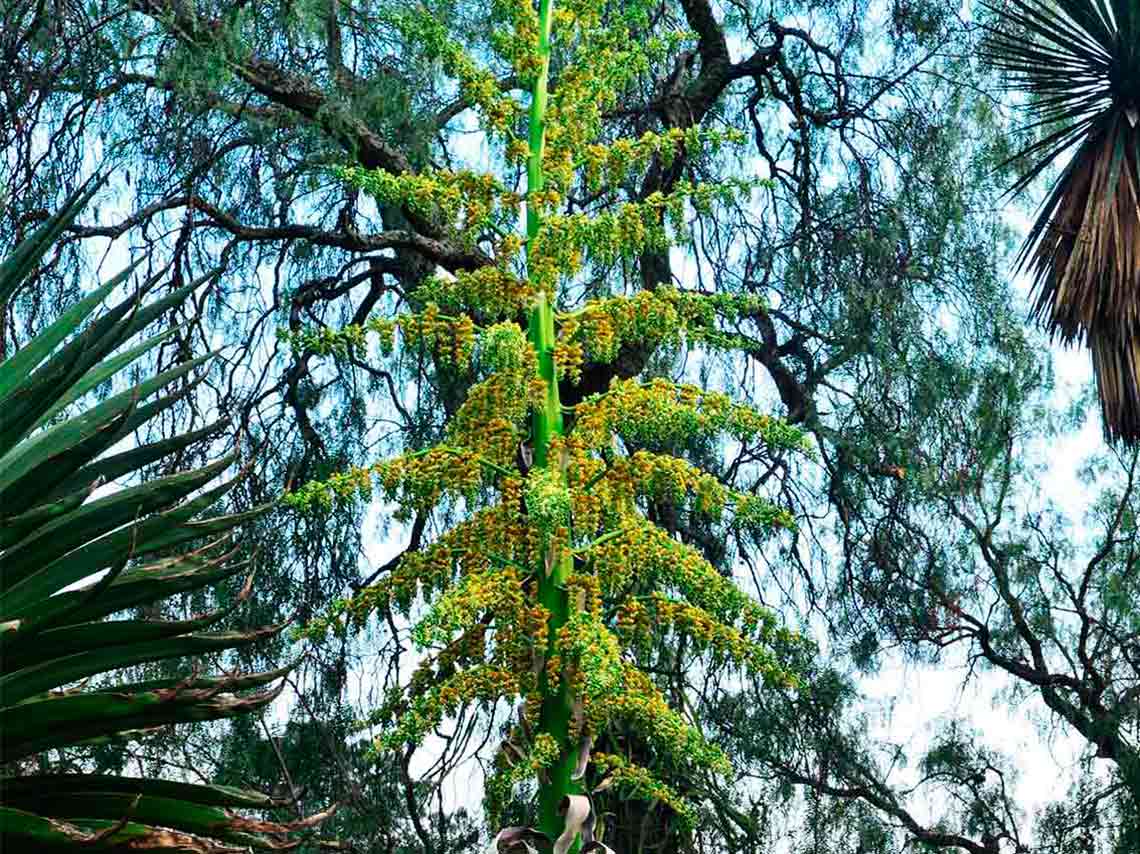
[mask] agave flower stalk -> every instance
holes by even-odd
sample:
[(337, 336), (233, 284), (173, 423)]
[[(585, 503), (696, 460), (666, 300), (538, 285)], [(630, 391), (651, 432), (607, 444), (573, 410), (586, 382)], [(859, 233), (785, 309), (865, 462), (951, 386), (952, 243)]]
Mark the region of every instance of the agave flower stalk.
[[(567, 679), (559, 686), (544, 684), (539, 730), (553, 737), (560, 746), (560, 755), (548, 772), (548, 779), (539, 789), (538, 828), (551, 839), (562, 835), (564, 822), (559, 810), (564, 798), (581, 790), (572, 779), (577, 759), (570, 737), (573, 703)], [(537, 356), (539, 374), (546, 387), (544, 406), (535, 408), (533, 415), (534, 462), (536, 467), (553, 469), (561, 480), (565, 479), (560, 460), (551, 458), (549, 451), (551, 437), (563, 434), (562, 409), (554, 361), (555, 334), (553, 296), (541, 290), (529, 315), (529, 338)], [(540, 69), (533, 84), (529, 116), (529, 152), (527, 166), (527, 208), (526, 212), (527, 258), (529, 263), (534, 241), (541, 227), (541, 208), (533, 200), (544, 186), (543, 165), (550, 57), (550, 41), (553, 17), (553, 0), (541, 0), (539, 7), (539, 37), (538, 54)], [(554, 655), (559, 630), (567, 623), (571, 606), (565, 584), (572, 568), (570, 553), (565, 553), (538, 574), (539, 601), (550, 613), (548, 625), (548, 655)], [(551, 681), (545, 673), (541, 677), (544, 683)]]
[[(684, 34), (652, 38), (652, 0), (630, 0), (617, 6), (580, 0), (503, 0), (492, 5), (490, 50), (530, 89), (528, 105), (501, 89), (498, 76), (426, 10), (393, 15), (392, 24), (457, 84), (490, 136), (503, 144), (492, 172), (431, 170), (418, 175), (346, 168), (341, 175), (380, 202), (428, 211), (466, 240), (494, 232), (488, 266), (430, 278), (416, 291), (424, 309), (370, 318), (367, 325), (289, 335), (295, 344), (329, 356), (363, 347), (366, 333), (376, 333), (383, 359), (398, 345), (460, 371), (471, 383), (441, 442), (305, 484), (287, 499), (299, 512), (325, 512), (337, 502), (371, 498), (377, 487), (407, 515), (461, 502), (463, 517), (377, 582), (331, 608), (304, 630), (312, 636), (355, 628), (383, 609), (408, 617), (419, 600), (428, 607), (412, 626), (412, 640), (429, 655), (374, 716), (379, 751), (413, 749), (463, 707), (503, 701), (515, 706), (484, 787), (488, 827), (500, 829), (490, 850), (502, 854), (606, 854), (606, 805), (625, 799), (644, 800), (668, 812), (668, 834), (681, 841), (692, 835), (698, 816), (686, 796), (668, 782), (731, 773), (731, 763), (639, 665), (651, 647), (671, 636), (690, 638), (715, 666), (739, 668), (778, 690), (799, 684), (775, 648), (799, 642), (698, 552), (646, 518), (643, 501), (665, 501), (725, 525), (758, 533), (793, 527), (791, 515), (761, 495), (742, 494), (669, 449), (731, 435), (778, 453), (809, 453), (798, 430), (720, 393), (649, 377), (615, 375), (607, 390), (561, 399), (581, 385), (583, 366), (615, 364), (624, 346), (723, 340), (720, 328), (754, 307), (751, 298), (680, 292), (667, 284), (605, 273), (612, 296), (587, 294), (576, 309), (574, 281), (684, 240), (687, 204), (703, 210), (752, 190), (747, 183), (696, 184), (686, 181), (642, 199), (620, 201), (619, 185), (657, 158), (664, 164), (709, 144), (735, 143), (737, 137), (708, 128), (670, 129), (612, 141), (602, 138), (600, 119), (652, 63), (681, 50)], [(538, 783), (536, 826), (501, 827), (526, 779)], [(638, 766), (623, 750), (631, 730), (650, 747), (656, 768)], [(576, 187), (610, 188), (584, 211), (565, 203)], [(525, 165), (524, 193), (501, 181)], [(557, 79), (551, 73), (551, 30), (560, 45)], [(521, 197), (526, 196), (526, 227), (514, 228)]]

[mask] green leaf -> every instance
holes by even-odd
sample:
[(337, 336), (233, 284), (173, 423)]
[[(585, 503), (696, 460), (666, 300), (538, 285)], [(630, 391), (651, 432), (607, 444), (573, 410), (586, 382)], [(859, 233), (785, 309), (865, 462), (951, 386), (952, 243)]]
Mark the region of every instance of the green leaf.
[(90, 313), (100, 304), (119, 282), (117, 278), (112, 280), (67, 310), (55, 321), (24, 347), (0, 364), (0, 404), (6, 403), (13, 390), (28, 379), (28, 375), (48, 357), (62, 340), (74, 331)]
[(243, 848), (214, 843), (209, 840), (161, 828), (123, 820), (94, 820), (83, 822), (68, 822), (49, 818), (22, 810), (0, 805), (0, 840), (5, 850), (71, 854), (76, 851), (150, 851), (183, 854), (242, 854)]
[(0, 764), (49, 749), (80, 743), (94, 738), (172, 723), (217, 720), (251, 712), (267, 705), (277, 697), (285, 684), (241, 698), (225, 692), (225, 684), (200, 689), (192, 681), (179, 687), (134, 693), (122, 690), (49, 695), (0, 709), (0, 727), (6, 735), (0, 745)]
[[(90, 495), (98, 484), (130, 475), (217, 433), (225, 422), (100, 458), (103, 453), (192, 392), (201, 376), (164, 395), (163, 389), (186, 377), (212, 356), (187, 361), (68, 418), (63, 414), (177, 332), (172, 328), (131, 347), (127, 341), (181, 302), (210, 275), (145, 306), (142, 297), (163, 275), (152, 276), (137, 293), (90, 321), (94, 309), (134, 271), (130, 268), (73, 307), (0, 367), (0, 478), (0, 612), (0, 670), (0, 765), (50, 749), (119, 742), (168, 724), (219, 719), (254, 712), (271, 702), (284, 687), (266, 688), (290, 669), (230, 675), (192, 677), (123, 684), (113, 675), (126, 667), (240, 648), (280, 632), (280, 625), (241, 631), (209, 631), (251, 593), (248, 582), (232, 607), (184, 620), (104, 619), (109, 615), (203, 587), (244, 569), (226, 542), (234, 528), (266, 511), (272, 504), (225, 516), (197, 518), (214, 508), (240, 478), (208, 487), (233, 462), (228, 456), (209, 466), (131, 485), (91, 502)], [(102, 850), (234, 852), (295, 846), (291, 835), (324, 819), (325, 813), (286, 825), (249, 819), (228, 812), (227, 807), (265, 808), (279, 805), (269, 797), (216, 787), (89, 775), (0, 780), (0, 842), (9, 850), (61, 851)], [(0, 266), (0, 294), (9, 297), (88, 196), (77, 197)], [(195, 551), (147, 561), (150, 555), (213, 539)], [(78, 590), (57, 591), (94, 578)]]
[(113, 376), (159, 344), (171, 338), (179, 329), (171, 328), (120, 354), (104, 361), (92, 368), (46, 411), (40, 417), (29, 431), (37, 430), (66, 407)]
[[(136, 404), (175, 379), (185, 375), (206, 361), (210, 357), (200, 357), (171, 369), (126, 391), (112, 397), (79, 416), (68, 420), (19, 443), (0, 458), (0, 507), (9, 501), (20, 505), (28, 503), (21, 494), (52, 488), (118, 438), (120, 433), (107, 429), (118, 423)], [(99, 449), (93, 451), (88, 443), (93, 439), (102, 441), (94, 443)]]
[(247, 564), (231, 561), (231, 552), (210, 559), (204, 555), (217, 549), (216, 542), (197, 551), (156, 561), (126, 570), (95, 598), (91, 598), (102, 582), (94, 582), (82, 588), (61, 593), (36, 603), (23, 611), (19, 619), (29, 628), (56, 624), (55, 619), (60, 613), (73, 622), (92, 621), (123, 610), (199, 589), (231, 577), (246, 568)]
[(104, 183), (105, 178), (97, 175), (90, 179), (67, 198), (61, 210), (51, 217), (31, 235), (19, 244), (0, 265), (0, 304), (6, 304), (51, 245), (71, 223)]
[(56, 792), (48, 799), (41, 797), (29, 797), (12, 802), (12, 806), (67, 820), (81, 820), (85, 826), (91, 819), (116, 821), (129, 816), (132, 821), (147, 825), (155, 825), (201, 836), (208, 836), (254, 848), (264, 847), (256, 836), (231, 829), (242, 822), (219, 807), (196, 804), (190, 801), (144, 795), (124, 794), (92, 790), (90, 791)]
[(143, 284), (138, 293), (122, 302), (94, 321), (37, 370), (28, 376), (2, 401), (6, 418), (0, 424), (0, 452), (5, 452), (35, 425), (46, 412), (96, 365), (133, 335), (185, 298), (197, 284), (188, 285), (157, 301), (140, 307), (140, 299), (160, 280), (158, 274)]
[[(232, 458), (225, 458), (207, 467), (154, 480), (118, 492), (84, 505), (38, 529), (19, 543), (5, 550), (0, 560), (0, 614), (8, 611), (9, 596), (13, 602), (27, 602), (37, 597), (47, 597), (82, 577), (78, 560), (73, 559), (63, 566), (58, 560), (72, 550), (134, 520), (145, 518), (154, 512), (173, 504), (211, 481), (231, 464)], [(102, 567), (87, 567), (88, 575)], [(58, 575), (51, 573), (53, 568), (63, 571)]]
[(230, 631), (211, 633), (197, 633), (150, 641), (136, 641), (113, 647), (101, 647), (12, 672), (6, 669), (4, 676), (0, 677), (0, 693), (6, 705), (14, 705), (36, 695), (98, 674), (144, 663), (190, 656), (207, 652), (239, 648), (253, 644), (280, 631), (281, 626), (272, 626), (247, 632)]
[[(0, 548), (6, 548), (24, 538), (32, 530), (70, 512), (81, 505), (94, 490), (96, 484), (92, 483), (87, 489), (74, 492), (60, 499), (39, 505), (21, 514), (4, 519), (0, 531)], [(0, 513), (0, 519), (4, 514)]]
[(284, 805), (288, 802), (257, 792), (228, 786), (195, 784), (174, 781), (114, 776), (110, 775), (48, 774), (0, 778), (0, 797), (20, 802), (33, 797), (52, 797), (58, 794), (87, 791), (149, 796), (180, 800), (210, 806), (255, 809), (271, 809)]
[(101, 621), (71, 625), (30, 634), (24, 640), (18, 630), (4, 647), (5, 671), (11, 673), (59, 659), (105, 647), (122, 647), (201, 631), (217, 623), (233, 610), (232, 606), (197, 618), (177, 621), (155, 620), (127, 620)]
[[(218, 433), (228, 425), (229, 421), (221, 420), (200, 429), (137, 447), (96, 461), (85, 466), (52, 489), (49, 497), (53, 498), (89, 488), (91, 483), (113, 481), (155, 462), (173, 455)], [(182, 396), (170, 398), (172, 403)], [(125, 429), (129, 432), (131, 428), (128, 423)], [(135, 410), (135, 416), (139, 415), (139, 409)], [(150, 412), (143, 415), (150, 416)]]

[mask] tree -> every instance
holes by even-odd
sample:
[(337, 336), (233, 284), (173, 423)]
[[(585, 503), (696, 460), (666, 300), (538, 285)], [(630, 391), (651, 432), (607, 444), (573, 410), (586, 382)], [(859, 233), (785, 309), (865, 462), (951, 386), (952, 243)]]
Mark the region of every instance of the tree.
[[(974, 32), (942, 1), (889, 3), (889, 15), (866, 14), (865, 4), (684, 2), (662, 2), (638, 38), (692, 31), (639, 76), (625, 100), (599, 117), (608, 139), (676, 129), (743, 130), (748, 144), (648, 160), (615, 187), (615, 203), (693, 183), (769, 175), (774, 182), (758, 200), (690, 212), (694, 240), (688, 253), (647, 250), (625, 262), (630, 285), (675, 280), (689, 263), (707, 292), (772, 297), (730, 323), (744, 349), (740, 360), (706, 360), (709, 385), (756, 396), (814, 435), (824, 471), (819, 482), (781, 464), (756, 474), (744, 448), (716, 472), (726, 487), (747, 492), (762, 478), (801, 519), (799, 548), (784, 556), (743, 534), (661, 503), (651, 512), (719, 567), (750, 570), (766, 600), (828, 623), (843, 650), (868, 636), (861, 601), (852, 591), (877, 532), (906, 508), (905, 474), (927, 463), (954, 471), (972, 464), (974, 432), (963, 431), (962, 388), (989, 378), (1023, 342), (999, 264), (1007, 232), (994, 215), (995, 165), (1009, 154), (997, 107), (974, 63)], [(98, 257), (106, 240), (158, 246), (178, 259), (170, 278), (225, 269), (185, 334), (194, 345), (237, 342), (184, 403), (198, 413), (226, 409), (262, 449), (246, 484), (231, 494), (236, 510), (259, 504), (290, 480), (315, 478), (393, 448), (426, 449), (441, 439), (469, 380), (422, 350), (379, 366), (352, 356), (330, 360), (282, 346), (271, 362), (275, 326), (317, 330), (416, 305), (411, 296), (425, 274), (493, 263), (449, 243), (399, 204), (381, 206), (382, 230), (361, 224), (371, 204), (326, 169), (347, 156), (361, 166), (394, 163), (404, 175), (455, 167), (469, 151), (471, 104), (391, 21), (392, 3), (219, 3), (9, 4), (0, 34), (5, 71), (3, 131), (13, 158), (0, 164), (9, 193), (0, 238), (11, 241), (94, 159), (116, 157), (121, 181), (66, 234), (61, 256)], [(292, 517), (273, 512), (255, 527), (260, 596), (243, 611), (261, 623), (314, 614), (328, 599), (391, 573), (400, 561), (363, 559), (359, 504), (353, 512)], [(361, 671), (372, 677), (378, 694), (393, 671), (403, 636), (380, 625), (375, 632), (315, 644), (297, 674), (298, 712), (321, 723), (329, 766), (309, 777), (314, 793), (335, 779), (337, 792), (370, 792), (373, 773), (347, 744), (335, 749)], [(391, 771), (403, 797), (350, 801), (366, 819), (380, 814), (410, 827), (416, 848), (434, 852), (466, 850), (432, 782), (413, 773), (400, 756)], [(584, 357), (581, 384), (560, 389), (564, 405), (607, 388), (612, 378), (680, 372), (674, 349), (655, 339), (625, 342), (612, 362)], [(70, 299), (73, 267), (48, 265), (8, 314), (6, 342), (20, 341)], [(748, 767), (719, 788), (718, 822), (701, 822), (702, 845), (718, 851), (742, 812), (777, 815), (782, 802), (755, 791)], [(488, 3), (442, 4), (433, 12), (482, 57), (493, 21)], [(611, 799), (615, 837), (635, 850), (669, 811)], [(654, 666), (708, 714), (702, 672), (686, 673), (689, 649), (662, 645)], [(190, 746), (204, 765), (241, 752), (249, 739), (244, 727), (220, 743), (212, 731)], [(411, 555), (429, 541), (441, 517), (416, 515), (404, 535)], [(285, 737), (278, 746), (293, 775), (316, 764), (287, 752), (313, 740)], [(717, 468), (721, 457), (700, 443), (685, 451), (703, 466)], [(273, 650), (248, 649), (243, 661), (273, 660)], [(1000, 441), (1001, 421), (989, 421), (986, 441)]]
[[(113, 675), (127, 666), (239, 648), (281, 628), (275, 626), (247, 632), (211, 632), (226, 611), (183, 621), (105, 618), (217, 582), (242, 570), (224, 539), (253, 514), (200, 517), (234, 484), (233, 480), (194, 496), (231, 465), (232, 459), (131, 486), (96, 499), (92, 493), (106, 481), (133, 477), (148, 463), (167, 457), (217, 431), (223, 424), (155, 443), (107, 454), (142, 424), (169, 408), (187, 389), (157, 396), (203, 363), (193, 359), (87, 406), (86, 397), (171, 336), (164, 332), (123, 351), (122, 346), (202, 284), (193, 283), (145, 306), (141, 301), (146, 287), (93, 320), (89, 316), (130, 277), (130, 268), (84, 298), (0, 365), (0, 405), (5, 413), (0, 438), (0, 569), (0, 721), (4, 734), (0, 763), (0, 839), (9, 850), (188, 850), (217, 852), (278, 848), (326, 817), (320, 814), (289, 824), (246, 818), (229, 809), (269, 810), (283, 803), (260, 793), (225, 787), (93, 773), (80, 753), (54, 767), (47, 752), (100, 747), (170, 723), (223, 719), (255, 712), (276, 698), (284, 685), (256, 692), (290, 670), (205, 676), (194, 670), (177, 678), (134, 683), (117, 681)], [(9, 300), (94, 191), (85, 191), (47, 221), (0, 264), (0, 300)], [(238, 602), (251, 593), (247, 582)]]
[(1087, 0), (1047, 3), (1036, 0), (1015, 0), (1005, 7), (986, 52), (991, 62), (1011, 75), (1014, 85), (1028, 93), (1029, 128), (1043, 131), (1014, 156), (1027, 162), (1013, 190), (1023, 190), (1065, 152), (1078, 146), (1051, 190), (1026, 238), (1020, 261), (1032, 270), (1037, 293), (1034, 311), (1052, 333), (1066, 343), (1088, 341), (1100, 399), (1106, 437), (1132, 443), (1140, 439), (1140, 353), (1137, 344), (1137, 285), (1140, 280), (1140, 88), (1140, 7), (1132, 0), (1113, 0), (1108, 4)]
[[(483, 128), (505, 158), (497, 172), (439, 171), (411, 176), (380, 170), (345, 169), (343, 177), (384, 205), (400, 205), (455, 245), (486, 252), (495, 263), (428, 280), (414, 295), (422, 311), (294, 338), (299, 349), (359, 354), (367, 330), (379, 334), (384, 354), (400, 345), (448, 360), (457, 372), (475, 364), (478, 376), (454, 411), (444, 443), (304, 486), (290, 498), (301, 509), (370, 493), (374, 476), (405, 519), (448, 505), (461, 521), (317, 623), (317, 632), (365, 621), (374, 610), (405, 612), (421, 593), (431, 604), (413, 632), (420, 646), (433, 653), (374, 722), (394, 721), (379, 741), (387, 749), (414, 747), (463, 703), (524, 699), (517, 728), (502, 747), (486, 801), (494, 823), (518, 781), (537, 774), (537, 837), (521, 826), (502, 831), (501, 848), (547, 839), (561, 852), (593, 848), (596, 816), (585, 793), (598, 787), (668, 805), (684, 832), (694, 824), (693, 810), (667, 780), (724, 773), (727, 759), (684, 714), (684, 697), (670, 697), (637, 663), (664, 634), (707, 652), (709, 667), (739, 666), (776, 688), (793, 688), (797, 679), (775, 652), (794, 649), (794, 638), (695, 550), (645, 515), (655, 502), (687, 514), (729, 515), (733, 528), (754, 533), (793, 526), (791, 516), (761, 495), (730, 490), (676, 453), (691, 442), (726, 436), (745, 447), (756, 462), (769, 465), (809, 447), (800, 431), (715, 392), (664, 380), (615, 379), (608, 388), (564, 406), (561, 388), (581, 385), (584, 357), (596, 364), (614, 360), (624, 345), (684, 341), (728, 352), (740, 347), (728, 324), (763, 307), (756, 299), (675, 289), (649, 278), (632, 296), (605, 296), (623, 261), (680, 236), (687, 205), (706, 207), (749, 189), (729, 183), (718, 187), (686, 184), (611, 208), (608, 197), (633, 169), (658, 157), (668, 167), (680, 151), (740, 141), (733, 133), (671, 131), (602, 142), (599, 122), (637, 73), (669, 48), (664, 41), (638, 42), (651, 10), (634, 3), (605, 15), (602, 3), (544, 1), (535, 9), (526, 1), (496, 4), (493, 12), (503, 27), (490, 41), (499, 61), (531, 90), (525, 123), (519, 105), (440, 23), (423, 10), (395, 16), (395, 25), (448, 73), (479, 110)], [(620, 733), (625, 726), (646, 743), (660, 769), (632, 764)], [(526, 204), (526, 240), (509, 229), (520, 200)], [(526, 186), (521, 192), (502, 180), (525, 162)], [(558, 213), (564, 198), (594, 197), (575, 213)], [(552, 44), (558, 45), (556, 83), (551, 89)], [(571, 302), (576, 283), (587, 289), (579, 306)]]

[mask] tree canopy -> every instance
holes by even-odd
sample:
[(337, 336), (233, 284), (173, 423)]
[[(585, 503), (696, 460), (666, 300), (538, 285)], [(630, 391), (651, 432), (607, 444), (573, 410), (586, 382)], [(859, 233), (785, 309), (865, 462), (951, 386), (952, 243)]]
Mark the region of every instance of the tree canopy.
[[(289, 796), (301, 813), (344, 802), (328, 827), (368, 850), (466, 852), (494, 831), (447, 780), (493, 777), (494, 747), (518, 728), (465, 695), (429, 738), (432, 762), (406, 749), (375, 752), (357, 734), (375, 710), (401, 711), (394, 689), (413, 680), (412, 625), (384, 605), (403, 579), (440, 570), (438, 544), (510, 492), (528, 515), (543, 502), (524, 487), (544, 465), (527, 412), (539, 404), (525, 332), (535, 284), (557, 278), (555, 376), (545, 376), (570, 437), (600, 422), (589, 466), (624, 468), (646, 531), (661, 531), (721, 589), (731, 580), (820, 649), (785, 651), (804, 690), (785, 692), (697, 662), (697, 645), (647, 638), (638, 655), (651, 684), (732, 762), (727, 778), (675, 773), (663, 783), (702, 805), (692, 834), (670, 833), (673, 808), (601, 792), (607, 844), (617, 850), (722, 850), (899, 851), (906, 842), (988, 854), (1025, 850), (1132, 850), (1136, 831), (1137, 692), (1132, 454), (1119, 449), (1093, 452), (1078, 497), (1040, 494), (1049, 448), (1081, 429), (1083, 407), (1057, 403), (1047, 342), (1026, 323), (1027, 301), (1009, 275), (1016, 234), (1003, 196), (1024, 163), (1001, 77), (981, 63), (987, 11), (939, 1), (556, 3), (550, 64), (551, 129), (541, 191), (526, 188), (538, 4), (494, 3), (107, 0), (85, 3), (28, 0), (4, 7), (0, 243), (14, 246), (98, 165), (111, 180), (24, 291), (5, 306), (5, 356), (60, 313), (106, 253), (149, 250), (170, 289), (209, 275), (216, 284), (164, 319), (172, 335), (152, 366), (222, 347), (222, 358), (150, 434), (154, 440), (231, 414), (255, 462), (226, 502), (240, 512), (288, 490), (311, 509), (278, 507), (256, 524), (258, 596), (240, 618), (252, 625), (292, 617), (310, 629), (278, 736), (249, 721), (156, 739), (138, 758), (157, 767), (183, 761)], [(869, 733), (860, 680), (899, 659), (935, 665), (958, 660), (1002, 674), (1010, 690), (1087, 746), (1089, 773), (1041, 815), (1024, 815), (1015, 798), (1016, 757), (999, 755), (968, 724), (949, 721), (903, 774), (903, 752)], [(698, 511), (740, 495), (785, 509), (792, 535)], [(321, 489), (380, 462), (377, 501), (320, 501)], [(632, 730), (614, 733), (606, 752), (651, 767), (654, 747)], [(503, 794), (502, 824), (532, 824), (526, 785)], [(549, 240), (518, 234), (518, 206), (541, 206)], [(263, 666), (295, 651), (280, 638), (234, 659)], [(575, 36), (570, 17), (588, 7), (597, 13), (597, 41)], [(460, 624), (435, 609), (418, 631), (423, 640)], [(337, 601), (361, 630), (322, 632)], [(466, 441), (509, 476), (453, 450)], [(786, 453), (802, 434), (815, 456)], [(619, 567), (618, 538), (598, 544)], [(639, 430), (649, 416), (669, 430)]]

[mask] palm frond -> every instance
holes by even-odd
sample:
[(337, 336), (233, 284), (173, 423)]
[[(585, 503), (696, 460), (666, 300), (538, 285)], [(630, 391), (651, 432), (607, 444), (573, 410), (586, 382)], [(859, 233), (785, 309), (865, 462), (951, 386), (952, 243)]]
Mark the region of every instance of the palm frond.
[(1023, 191), (1068, 150), (1076, 149), (1039, 210), (1018, 259), (1018, 269), (1030, 272), (1034, 287), (1033, 316), (1065, 343), (1087, 343), (1092, 353), (1106, 436), (1132, 445), (1140, 441), (1140, 46), (1140, 0), (1010, 0), (995, 10), (1000, 22), (991, 28), (981, 56), (1007, 75), (1009, 87), (1027, 93), (1025, 131), (1044, 132), (1040, 139), (1029, 142), (1007, 162), (1027, 162), (1010, 193)]

